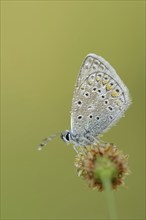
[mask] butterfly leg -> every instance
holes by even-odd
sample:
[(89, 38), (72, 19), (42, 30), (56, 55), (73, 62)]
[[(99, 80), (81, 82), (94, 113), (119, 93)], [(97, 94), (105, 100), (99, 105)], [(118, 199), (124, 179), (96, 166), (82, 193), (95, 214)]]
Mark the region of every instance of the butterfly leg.
[(100, 143), (99, 139), (95, 138), (96, 137), (90, 136), (92, 137), (94, 141), (93, 145), (99, 144)]
[(73, 148), (78, 155), (78, 148), (77, 150), (78, 145), (74, 145)]
[(94, 146), (100, 145), (104, 144), (103, 145), (106, 143), (101, 140), (97, 139), (93, 136), (91, 135), (87, 135), (89, 136), (84, 137), (85, 142), (86, 140), (87, 145), (89, 145), (93, 147), (94, 149)]
[(93, 148), (98, 145), (99, 146), (101, 147), (105, 147), (106, 144), (108, 144), (104, 141), (98, 138), (97, 140), (96, 138), (92, 136), (92, 137), (95, 141), (93, 144)]
[(80, 146), (80, 151), (81, 149), (82, 154), (86, 155), (85, 148), (86, 147)]

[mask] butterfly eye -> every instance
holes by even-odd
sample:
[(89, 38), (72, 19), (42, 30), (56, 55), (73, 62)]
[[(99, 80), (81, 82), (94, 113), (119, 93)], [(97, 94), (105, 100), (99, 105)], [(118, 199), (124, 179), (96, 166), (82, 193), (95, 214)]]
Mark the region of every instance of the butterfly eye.
[(68, 142), (70, 139), (70, 133), (68, 132), (65, 137)]
[(70, 143), (71, 137), (70, 131), (66, 130), (63, 134), (62, 132), (60, 136), (63, 141), (67, 143)]

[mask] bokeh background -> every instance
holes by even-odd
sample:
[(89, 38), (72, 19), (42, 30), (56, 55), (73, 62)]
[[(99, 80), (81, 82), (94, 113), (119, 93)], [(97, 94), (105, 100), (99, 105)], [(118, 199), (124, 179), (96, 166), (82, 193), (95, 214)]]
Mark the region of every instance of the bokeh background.
[(36, 147), (41, 139), (53, 133), (62, 131), (70, 128), (70, 115), (72, 95), (76, 78), (83, 59), (89, 53), (96, 53), (108, 60), (118, 73), (129, 89), (133, 103), (119, 123), (110, 130), (103, 136), (103, 140), (115, 143), (124, 153), (129, 155), (129, 164), (132, 174), (126, 178), (126, 185), (114, 192), (119, 219), (144, 219), (145, 206), (144, 201), (145, 174), (144, 121), (145, 104), (144, 91), (144, 65), (145, 61), (144, 50), (145, 46), (144, 25), (144, 1), (1, 1), (1, 30), (2, 52), (1, 56), (2, 100), (2, 124), (1, 169), (1, 219), (8, 219), (107, 219), (108, 215), (105, 194), (88, 188), (85, 181), (78, 177), (74, 165), (75, 153), (71, 146), (67, 146), (58, 138), (51, 142), (43, 151), (39, 152)]

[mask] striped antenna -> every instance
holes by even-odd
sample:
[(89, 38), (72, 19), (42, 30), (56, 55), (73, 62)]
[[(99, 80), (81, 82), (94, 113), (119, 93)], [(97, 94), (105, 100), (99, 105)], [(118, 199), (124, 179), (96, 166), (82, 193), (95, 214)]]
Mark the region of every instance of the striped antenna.
[(49, 142), (53, 140), (54, 138), (60, 134), (62, 133), (55, 133), (57, 134), (53, 134), (48, 137), (44, 138), (40, 144), (38, 145), (38, 149), (39, 151), (43, 149), (48, 143)]

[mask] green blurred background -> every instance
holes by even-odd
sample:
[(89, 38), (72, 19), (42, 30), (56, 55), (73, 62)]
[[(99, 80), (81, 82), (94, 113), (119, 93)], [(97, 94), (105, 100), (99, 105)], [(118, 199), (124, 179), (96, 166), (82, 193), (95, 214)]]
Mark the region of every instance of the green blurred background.
[(145, 104), (144, 93), (144, 65), (145, 61), (144, 52), (144, 1), (1, 1), (2, 14), (1, 18), (2, 62), (2, 141), (1, 157), (2, 193), (1, 213), (2, 219), (92, 219), (107, 219), (108, 215), (105, 194), (88, 188), (85, 181), (78, 177), (74, 165), (75, 153), (71, 146), (67, 146), (58, 138), (51, 142), (47, 148), (40, 152), (36, 148), (41, 139), (50, 134), (70, 128), (70, 113), (72, 96), (75, 82), (82, 61), (88, 53), (96, 53), (102, 56), (111, 63), (127, 86), (132, 97), (133, 103), (120, 122), (103, 136), (103, 140), (115, 143), (124, 153), (129, 155), (129, 165), (132, 172), (126, 179), (126, 187), (121, 187), (114, 193), (116, 202), (119, 219), (144, 219), (144, 190), (145, 170), (144, 161), (145, 157), (144, 142), (144, 108)]

